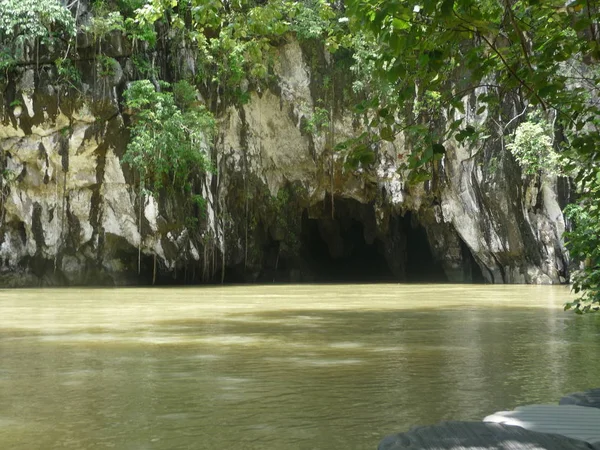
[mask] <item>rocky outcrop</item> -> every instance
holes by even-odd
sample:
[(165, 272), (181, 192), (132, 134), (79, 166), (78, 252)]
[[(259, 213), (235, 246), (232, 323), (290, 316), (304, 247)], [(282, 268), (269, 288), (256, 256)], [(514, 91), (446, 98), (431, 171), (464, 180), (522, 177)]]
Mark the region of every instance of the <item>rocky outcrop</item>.
[[(219, 135), (212, 155), (217, 172), (207, 175), (204, 192), (208, 207), (195, 229), (173, 223), (177, 199), (140, 197), (134, 176), (120, 163), (128, 138), (126, 118), (118, 99), (135, 72), (127, 56), (127, 46), (117, 36), (106, 52), (120, 64), (110, 75), (98, 80), (89, 63), (82, 62), (85, 89), (77, 93), (62, 86), (52, 65), (23, 64), (0, 88), (3, 94), (0, 145), (2, 169), (0, 243), (0, 281), (2, 285), (111, 284), (150, 282), (158, 273), (158, 281), (191, 282), (228, 280), (305, 281), (322, 279), (332, 266), (354, 278), (368, 272), (372, 279), (399, 280), (428, 279), (458, 281), (484, 280), (495, 283), (561, 283), (567, 280), (567, 258), (561, 235), (565, 228), (559, 186), (563, 181), (551, 176), (526, 177), (498, 141), (473, 153), (457, 143), (449, 145), (431, 183), (409, 188), (398, 166), (406, 152), (402, 138), (376, 149), (376, 160), (369, 168), (347, 169), (343, 154), (332, 151), (324, 136), (305, 131), (316, 101), (315, 74), (305, 50), (294, 39), (281, 46), (275, 71), (278, 81), (268, 89), (252, 93), (246, 105), (220, 105)], [(361, 123), (350, 113), (335, 107), (335, 140), (339, 141), (361, 133)], [(192, 62), (185, 70), (194, 71)]]

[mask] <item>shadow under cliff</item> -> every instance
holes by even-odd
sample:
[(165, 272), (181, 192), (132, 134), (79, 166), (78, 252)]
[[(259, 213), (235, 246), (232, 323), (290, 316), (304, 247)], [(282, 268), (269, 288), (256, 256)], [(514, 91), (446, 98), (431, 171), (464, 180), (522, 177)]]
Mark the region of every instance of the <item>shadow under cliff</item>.
[(270, 238), (268, 232), (263, 248), (264, 256), (260, 273), (251, 281), (241, 266), (226, 270), (225, 281), (235, 283), (252, 281), (265, 283), (282, 282), (354, 283), (403, 282), (484, 282), (481, 271), (467, 247), (463, 244), (459, 249), (461, 256), (459, 267), (450, 269), (435, 253), (432, 249), (426, 228), (420, 223), (417, 217), (409, 212), (378, 219), (375, 204), (364, 204), (352, 199), (335, 197), (333, 214), (329, 197), (315, 207), (304, 208), (298, 221), (300, 225), (293, 254), (289, 252), (290, 243)]

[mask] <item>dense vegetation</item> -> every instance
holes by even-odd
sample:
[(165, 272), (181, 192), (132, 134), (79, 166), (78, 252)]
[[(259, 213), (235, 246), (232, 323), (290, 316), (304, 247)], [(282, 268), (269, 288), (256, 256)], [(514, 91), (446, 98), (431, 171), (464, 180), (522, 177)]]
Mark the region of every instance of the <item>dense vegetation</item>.
[[(323, 102), (315, 106), (312, 118), (303, 125), (306, 132), (325, 135), (332, 150), (340, 152), (351, 167), (371, 164), (378, 141), (392, 141), (401, 133), (412, 151), (403, 168), (412, 184), (429, 180), (449, 145), (473, 144), (497, 135), (521, 166), (524, 176), (540, 177), (543, 173), (574, 177), (580, 197), (566, 211), (573, 230), (565, 236), (573, 258), (582, 264), (572, 277), (573, 287), (582, 297), (567, 306), (578, 312), (598, 311), (600, 304), (600, 141), (598, 91), (600, 76), (597, 65), (600, 54), (599, 6), (590, 0), (354, 0), (345, 3), (322, 0), (241, 0), (234, 2), (215, 0), (96, 0), (91, 3), (92, 17), (80, 20), (81, 0), (66, 5), (57, 0), (0, 0), (0, 72), (8, 74), (26, 48), (59, 47), (64, 51), (53, 61), (64, 85), (77, 90), (81, 77), (77, 67), (74, 41), (79, 30), (93, 40), (97, 77), (111, 76), (112, 59), (103, 54), (103, 45), (113, 32), (125, 34), (132, 44), (132, 57), (138, 78), (124, 94), (124, 105), (131, 116), (131, 138), (124, 161), (137, 172), (141, 191), (178, 192), (192, 209), (202, 205), (199, 174), (211, 170), (210, 150), (215, 118), (226, 105), (247, 103), (251, 92), (266, 89), (273, 80), (274, 50), (291, 34), (307, 45), (319, 46), (352, 73), (352, 85), (345, 93), (367, 125), (364, 133), (351, 141), (335, 142), (332, 130), (333, 79), (323, 79)], [(188, 73), (176, 63), (182, 49), (192, 49), (196, 70)], [(477, 113), (466, 113), (464, 97), (476, 95)], [(505, 98), (516, 99), (523, 109), (517, 112), (502, 107)], [(171, 68), (157, 63), (156, 55), (161, 52), (171, 56)], [(487, 117), (496, 127), (481, 127), (481, 117)]]

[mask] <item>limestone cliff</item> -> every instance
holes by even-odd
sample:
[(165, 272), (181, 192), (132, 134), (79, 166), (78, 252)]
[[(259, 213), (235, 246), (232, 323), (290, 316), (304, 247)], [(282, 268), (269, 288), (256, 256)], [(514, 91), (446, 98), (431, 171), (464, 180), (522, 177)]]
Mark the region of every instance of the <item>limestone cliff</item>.
[[(53, 65), (26, 60), (11, 77), (0, 81), (0, 161), (2, 172), (0, 207), (0, 284), (4, 286), (143, 283), (152, 281), (186, 283), (209, 281), (304, 281), (334, 279), (360, 279), (361, 270), (373, 280), (432, 280), (469, 281), (479, 279), (495, 283), (559, 283), (567, 281), (567, 257), (561, 237), (566, 225), (561, 210), (569, 189), (565, 181), (549, 175), (527, 178), (497, 140), (473, 152), (457, 144), (449, 145), (432, 181), (420, 187), (409, 187), (398, 167), (407, 150), (400, 138), (377, 149), (375, 164), (353, 171), (344, 165), (343, 155), (331, 151), (324, 137), (305, 131), (316, 101), (318, 79), (299, 43), (292, 39), (280, 46), (275, 72), (277, 80), (269, 89), (250, 93), (250, 101), (242, 106), (219, 105), (219, 135), (212, 153), (216, 172), (207, 176), (204, 192), (208, 207), (195, 230), (173, 225), (177, 199), (157, 199), (146, 195), (141, 203), (134, 175), (120, 162), (128, 140), (127, 117), (120, 104), (121, 94), (134, 73), (126, 44), (117, 36), (105, 51), (119, 63), (113, 72), (99, 80), (92, 72), (93, 61), (80, 63), (84, 69), (83, 89), (78, 93), (63, 87)], [(361, 123), (340, 106), (335, 109), (334, 135), (338, 141), (361, 133)], [(475, 114), (472, 102), (466, 97), (466, 114)], [(336, 63), (325, 58), (324, 66)]]

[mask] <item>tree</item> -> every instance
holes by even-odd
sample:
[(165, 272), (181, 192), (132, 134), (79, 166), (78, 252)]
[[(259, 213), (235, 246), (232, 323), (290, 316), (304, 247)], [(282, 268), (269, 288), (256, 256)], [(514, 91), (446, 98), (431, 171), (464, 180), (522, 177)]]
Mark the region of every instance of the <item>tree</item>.
[(53, 33), (63, 32), (69, 36), (75, 35), (75, 21), (70, 12), (59, 0), (0, 0), (0, 45), (16, 40), (18, 44), (22, 40), (28, 40), (50, 38)]
[(568, 215), (574, 222), (574, 231), (566, 235), (572, 256), (582, 261), (583, 268), (573, 276), (573, 290), (583, 296), (564, 307), (579, 312), (597, 311), (600, 307), (600, 200), (598, 196), (600, 181), (600, 109), (598, 104), (600, 80), (599, 72), (594, 65), (600, 57), (598, 20), (600, 16), (597, 1), (588, 0), (474, 0), (348, 0), (348, 15), (352, 27), (368, 29), (380, 47), (381, 55), (377, 60), (378, 78), (391, 85), (393, 93), (385, 103), (372, 103), (375, 107), (394, 119), (381, 138), (418, 126), (410, 116), (398, 114), (399, 110), (431, 93), (439, 94), (440, 108), (447, 108), (448, 117), (460, 117), (449, 124), (444, 134), (433, 135), (426, 146), (415, 147), (410, 167), (415, 182), (428, 175), (421, 168), (442, 152), (444, 140), (452, 137), (459, 141), (476, 134), (476, 130), (465, 121), (462, 98), (482, 86), (488, 87), (487, 93), (477, 98), (482, 110), (493, 107), (509, 92), (520, 97), (523, 102), (540, 111), (545, 121), (553, 123), (553, 134), (561, 138), (556, 142), (568, 162), (565, 168), (576, 178), (579, 195), (578, 204), (568, 210)]
[(125, 93), (126, 106), (132, 115), (131, 138), (123, 160), (131, 165), (138, 173), (143, 187), (157, 195), (163, 190), (171, 194), (193, 194), (195, 179), (211, 169), (211, 165), (208, 151), (214, 131), (215, 122), (211, 114), (202, 106), (197, 104), (195, 90), (189, 83), (182, 81), (173, 86), (173, 92), (169, 92), (170, 85), (162, 82), (162, 91), (158, 92), (149, 80), (134, 81)]
[[(202, 213), (206, 203), (201, 194), (203, 186), (202, 182), (205, 174), (212, 169), (209, 152), (215, 127), (213, 115), (197, 102), (198, 93), (195, 88), (185, 81), (181, 81), (172, 86), (165, 82), (160, 82), (160, 91), (148, 80), (140, 80), (131, 83), (130, 87), (124, 93), (126, 107), (132, 118), (131, 135), (123, 161), (131, 166), (139, 175), (139, 213), (138, 224), (141, 233), (143, 199), (146, 193), (152, 194), (157, 198), (176, 198), (182, 202), (182, 221), (173, 225), (177, 227), (194, 227), (197, 223), (198, 208)], [(138, 273), (141, 269), (141, 240), (138, 249)], [(156, 276), (156, 254), (154, 260), (154, 281)]]

